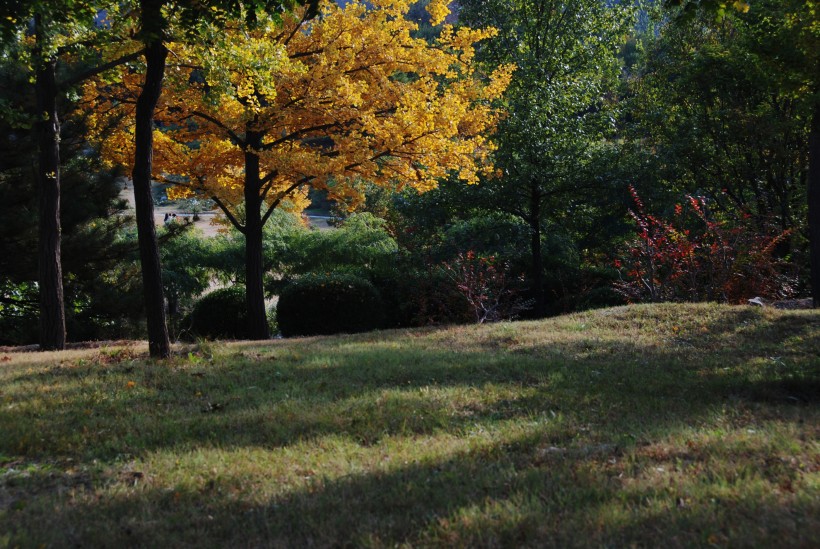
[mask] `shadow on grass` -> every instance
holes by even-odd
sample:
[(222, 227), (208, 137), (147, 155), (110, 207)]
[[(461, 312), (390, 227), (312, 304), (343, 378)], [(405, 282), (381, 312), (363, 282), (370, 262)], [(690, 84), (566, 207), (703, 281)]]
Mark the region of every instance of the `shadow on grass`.
[[(696, 477), (680, 479), (672, 472), (657, 479), (641, 480), (642, 471), (656, 471), (656, 461), (648, 458), (628, 466), (640, 469), (632, 478), (622, 479), (625, 470), (618, 448), (584, 456), (545, 453), (539, 436), (526, 436), (454, 454), (446, 459), (407, 464), (334, 479), (315, 477), (303, 487), (256, 501), (242, 499), (239, 486), (230, 479), (218, 479), (194, 488), (154, 488), (148, 478), (144, 488), (131, 493), (111, 488), (103, 495), (89, 493), (54, 508), (38, 508), (35, 500), (26, 513), (21, 512), (11, 539), (29, 545), (136, 547), (184, 546), (313, 547), (375, 546), (520, 547), (655, 546), (688, 547), (722, 545), (731, 539), (734, 546), (763, 547), (783, 543), (786, 539), (791, 547), (812, 546), (817, 537), (820, 506), (813, 498), (771, 488), (755, 475), (729, 477), (722, 485), (703, 487), (703, 481)], [(715, 450), (706, 448), (690, 459), (709, 473)], [(732, 492), (744, 483), (766, 487), (768, 492)], [(752, 451), (751, 460), (765, 458), (764, 450)], [(50, 528), (39, 528), (44, 517)]]
[(475, 337), (473, 350), (460, 350), (435, 339), (442, 334), (430, 331), (409, 338), (402, 332), (358, 336), (335, 340), (315, 339), (251, 346), (238, 345), (212, 359), (193, 356), (170, 363), (143, 364), (127, 353), (108, 352), (108, 363), (80, 361), (11, 377), (9, 381), (28, 388), (0, 411), (5, 433), (0, 434), (0, 453), (35, 458), (111, 459), (117, 456), (136, 456), (163, 448), (258, 446), (278, 447), (333, 434), (370, 446), (389, 435), (452, 434), (505, 419), (562, 415), (565, 430), (589, 429), (603, 441), (615, 443), (697, 421), (728, 401), (793, 406), (816, 405), (820, 398), (820, 358), (812, 351), (819, 348), (815, 316), (784, 315), (775, 322), (766, 321), (757, 311), (741, 308), (722, 313), (719, 322), (703, 326), (697, 317), (683, 332), (669, 332), (650, 342), (633, 339), (627, 329), (621, 336), (602, 340), (579, 333), (576, 337), (531, 343), (514, 336), (507, 341), (492, 331), (473, 331), (462, 337)]
[[(816, 315), (782, 315), (774, 322), (751, 310), (741, 309), (666, 325), (657, 317), (642, 318), (642, 333), (627, 326), (601, 333), (585, 333), (582, 320), (571, 336), (547, 337), (538, 323), (411, 333), (397, 332), (341, 338), (233, 345), (160, 363), (144, 363), (140, 357), (116, 350), (101, 352), (97, 361), (18, 365), (6, 378), (0, 415), (0, 465), (7, 470), (32, 460), (60, 465), (4, 478), (0, 488), (0, 523), (11, 536), (0, 540), (11, 545), (160, 546), (376, 546), (401, 544), (451, 546), (704, 546), (709, 545), (770, 546), (788, 539), (796, 546), (817, 546), (819, 504), (795, 473), (803, 464), (783, 466), (779, 452), (750, 444), (736, 450), (742, 464), (733, 470), (732, 449), (687, 447), (672, 454), (650, 448), (652, 443), (698, 424), (714, 425), (716, 415), (744, 426), (761, 408), (794, 425), (815, 417), (820, 389), (820, 343)], [(182, 456), (212, 447), (226, 453), (287, 447), (335, 438), (377, 455), (388, 438), (410, 441), (441, 435), (460, 437), (477, 429), (496, 433), (434, 459), (366, 466), (342, 478), (313, 473), (295, 485), (253, 490), (266, 479), (233, 478), (229, 470), (215, 471), (212, 479), (176, 485), (125, 472), (111, 473), (130, 459), (164, 451)], [(97, 459), (110, 469), (93, 471)], [(656, 337), (644, 337), (649, 325)]]

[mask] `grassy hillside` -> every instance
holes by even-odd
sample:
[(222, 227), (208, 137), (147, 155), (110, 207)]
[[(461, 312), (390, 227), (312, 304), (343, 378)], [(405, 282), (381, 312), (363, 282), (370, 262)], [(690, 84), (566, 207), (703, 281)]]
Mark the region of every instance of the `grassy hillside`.
[(658, 305), (615, 308), (541, 321), (253, 343), (202, 343), (162, 363), (150, 363), (144, 345), (47, 353), (0, 353), (0, 547), (11, 546), (392, 546), (820, 546), (820, 314), (709, 305)]

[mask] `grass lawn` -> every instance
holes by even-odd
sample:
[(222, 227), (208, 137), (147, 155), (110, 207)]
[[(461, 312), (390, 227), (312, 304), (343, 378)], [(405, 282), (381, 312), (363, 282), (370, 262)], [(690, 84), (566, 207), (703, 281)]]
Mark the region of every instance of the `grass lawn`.
[(70, 546), (151, 547), (465, 546), (644, 547), (820, 547), (820, 312), (780, 311), (706, 304), (635, 306), (596, 311), (540, 321), (261, 342), (207, 343), (183, 349), (170, 361), (150, 362), (144, 345), (45, 353), (0, 352), (0, 547)]

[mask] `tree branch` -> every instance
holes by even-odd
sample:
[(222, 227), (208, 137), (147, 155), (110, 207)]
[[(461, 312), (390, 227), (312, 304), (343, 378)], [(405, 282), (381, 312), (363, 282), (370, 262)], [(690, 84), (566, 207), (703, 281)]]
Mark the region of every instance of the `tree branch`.
[(336, 126), (340, 126), (339, 122), (330, 123), (314, 126), (297, 130), (263, 146), (259, 149), (263, 151), (268, 151), (281, 144), (298, 138), (309, 133), (329, 129)]
[(200, 111), (194, 111), (187, 117), (195, 116), (203, 119), (213, 124), (222, 129), (238, 144), (243, 147), (246, 145), (245, 141), (237, 134), (220, 121), (217, 119), (207, 114)]
[(61, 86), (73, 86), (78, 84), (83, 81), (127, 62), (132, 61), (144, 54), (145, 48), (130, 54), (128, 54), (103, 64), (89, 69), (71, 77), (60, 83)]
[(263, 186), (267, 185), (267, 189), (263, 188), (263, 196), (271, 186), (269, 185), (278, 174), (278, 171), (274, 170), (265, 175), (265, 177), (261, 178), (260, 182)]
[(272, 187), (274, 179), (279, 172), (273, 171), (267, 174), (260, 182), (262, 185), (260, 192), (260, 198), (264, 201), (268, 193)]
[(279, 205), (283, 199), (300, 186), (310, 181), (315, 176), (305, 176), (294, 183), (285, 190), (279, 193), (279, 196), (274, 200), (265, 213), (262, 218), (261, 223), (263, 225), (265, 224), (272, 213)]
[(226, 205), (222, 202), (218, 196), (212, 195), (212, 199), (217, 205), (225, 214), (228, 218), (232, 225), (242, 234), (246, 234), (246, 228), (242, 226)]
[(287, 46), (292, 39), (306, 22), (310, 18), (311, 9), (307, 8), (303, 10), (302, 17), (299, 23), (295, 25), (292, 31), (284, 41), (283, 45)]

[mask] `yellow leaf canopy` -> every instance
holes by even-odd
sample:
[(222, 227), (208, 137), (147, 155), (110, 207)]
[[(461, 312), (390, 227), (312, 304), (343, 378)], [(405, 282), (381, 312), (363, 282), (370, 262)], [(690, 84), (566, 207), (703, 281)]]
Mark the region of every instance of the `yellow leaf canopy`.
[[(417, 25), (405, 18), (410, 0), (377, 0), (366, 3), (354, 1), (343, 7), (326, 1), (317, 17), (309, 21), (302, 10), (285, 16), (280, 25), (263, 18), (251, 29), (239, 23), (223, 29), (206, 29), (201, 43), (171, 43), (165, 90), (156, 117), (159, 126), (155, 133), (155, 170), (177, 184), (178, 196), (200, 188), (228, 205), (240, 202), (249, 180), (257, 181), (260, 198), (273, 207), (287, 199), (297, 206), (304, 205), (305, 186), (327, 189), (332, 196), (354, 204), (359, 199), (356, 182), (363, 179), (379, 185), (410, 185), (421, 191), (435, 187), (437, 180), (453, 173), (472, 183), (481, 171), (491, 170), (487, 157), (493, 148), (487, 137), (501, 116), (494, 105), (509, 83), (513, 67), (504, 67), (486, 75), (473, 63), (475, 43), (494, 34), (494, 29), (476, 30), (445, 25), (434, 44), (410, 35)], [(88, 85), (85, 96), (95, 106), (95, 128), (111, 127), (110, 119), (131, 110), (141, 82), (138, 69), (124, 67), (115, 85), (109, 79)], [(120, 124), (114, 132), (100, 130), (98, 137), (106, 157), (113, 162), (129, 163), (132, 152), (129, 126)], [(446, 2), (439, 0), (430, 4), (431, 15), (440, 22), (447, 14)], [(257, 170), (256, 179), (248, 178), (249, 169)]]

